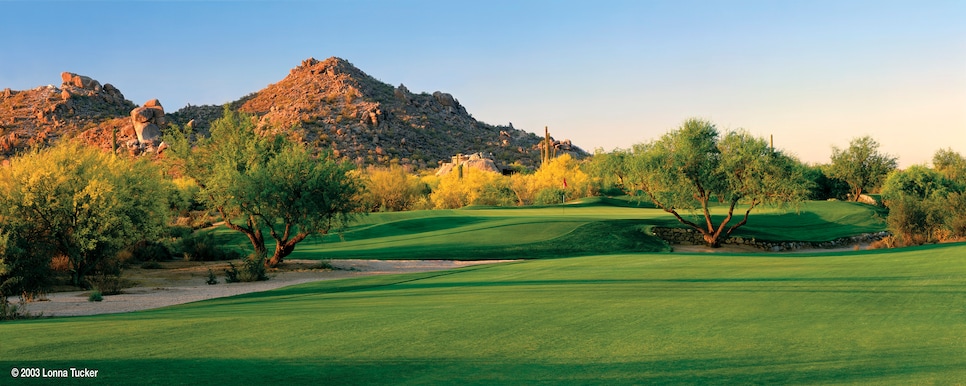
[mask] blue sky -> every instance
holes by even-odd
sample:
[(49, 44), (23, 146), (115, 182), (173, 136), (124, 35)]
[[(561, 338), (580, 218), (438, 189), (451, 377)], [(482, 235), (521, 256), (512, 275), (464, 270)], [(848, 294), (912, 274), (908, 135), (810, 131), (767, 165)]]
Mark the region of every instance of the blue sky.
[(510, 122), (517, 128), (539, 133), (547, 125), (555, 138), (569, 138), (582, 148), (624, 148), (659, 137), (690, 117), (708, 118), (724, 130), (742, 128), (760, 136), (774, 135), (776, 145), (808, 162), (827, 163), (833, 146), (845, 147), (852, 138), (870, 134), (904, 166), (928, 162), (937, 149), (949, 147), (966, 154), (966, 1), (503, 1), (469, 2), (451, 1), (396, 1), (20, 2), (0, 2), (0, 88), (25, 89), (60, 82), (60, 72), (71, 71), (113, 84), (137, 105), (158, 97), (169, 112), (189, 104), (224, 104), (282, 79), (305, 58), (342, 57), (376, 78), (393, 85), (404, 84), (413, 92), (449, 91), (478, 119), (495, 125)]

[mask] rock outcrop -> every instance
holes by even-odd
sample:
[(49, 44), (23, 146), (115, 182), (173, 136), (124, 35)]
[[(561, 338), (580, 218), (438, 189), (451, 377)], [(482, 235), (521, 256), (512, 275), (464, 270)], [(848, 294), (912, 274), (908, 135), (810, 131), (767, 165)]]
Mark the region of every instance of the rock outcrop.
[(133, 109), (130, 114), (132, 123), (137, 137), (136, 145), (140, 152), (159, 153), (163, 151), (165, 147), (161, 139), (162, 134), (160, 128), (165, 126), (165, 114), (162, 106), (157, 99), (153, 99), (146, 102), (143, 106)]
[(495, 173), (502, 173), (502, 169), (498, 167), (494, 159), (490, 156), (479, 153), (467, 155), (460, 154), (452, 157), (451, 162), (443, 163), (437, 172), (435, 176), (444, 176), (458, 169), (461, 165), (464, 171), (472, 169)]
[(78, 138), (99, 147), (111, 149), (112, 131), (117, 130), (117, 137), (122, 140), (134, 137), (133, 129), (124, 118), (135, 105), (124, 98), (123, 94), (111, 84), (102, 84), (93, 78), (65, 71), (61, 76), (61, 86), (48, 85), (21, 91), (6, 89), (0, 94), (0, 157), (10, 156), (29, 147), (46, 146), (61, 138)]

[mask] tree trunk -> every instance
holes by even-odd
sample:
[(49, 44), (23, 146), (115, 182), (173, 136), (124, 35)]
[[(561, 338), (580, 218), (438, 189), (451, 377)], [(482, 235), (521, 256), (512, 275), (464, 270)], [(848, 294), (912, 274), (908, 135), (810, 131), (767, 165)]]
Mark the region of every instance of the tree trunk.
[(718, 248), (721, 246), (719, 240), (718, 234), (704, 233), (703, 232), (703, 237), (705, 242), (708, 247), (714, 248)]
[(276, 245), (274, 253), (270, 259), (266, 260), (265, 265), (270, 268), (274, 268), (283, 262), (284, 258), (291, 254), (294, 250), (295, 246), (310, 234), (306, 232), (300, 232), (290, 239), (283, 239), (278, 237), (273, 232), (273, 236), (276, 240)]

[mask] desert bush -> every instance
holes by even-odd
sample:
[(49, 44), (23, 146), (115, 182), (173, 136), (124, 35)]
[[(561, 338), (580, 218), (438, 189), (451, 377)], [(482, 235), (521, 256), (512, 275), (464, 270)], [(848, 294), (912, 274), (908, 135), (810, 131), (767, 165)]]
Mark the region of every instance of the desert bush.
[(400, 211), (412, 209), (414, 203), (429, 194), (429, 187), (417, 176), (411, 173), (404, 167), (397, 165), (392, 165), (387, 168), (369, 167), (361, 176), (365, 188), (361, 194), (361, 199), (366, 211)]
[(237, 268), (233, 263), (229, 262), (229, 268), (224, 269), (225, 277), (225, 283), (235, 283), (240, 281), (239, 277), (240, 273)]
[(580, 198), (597, 195), (600, 184), (595, 184), (592, 178), (582, 170), (579, 163), (568, 154), (564, 154), (543, 165), (531, 175), (515, 174), (510, 177), (510, 187), (515, 194), (519, 205), (528, 205), (538, 203), (537, 196), (543, 191), (549, 189), (540, 200), (539, 204), (560, 203), (561, 196), (559, 192), (554, 199), (546, 195), (552, 194), (553, 189), (566, 191), (566, 199)]
[(165, 237), (172, 239), (182, 239), (191, 235), (194, 229), (189, 226), (181, 226), (176, 225), (167, 227)]
[(539, 191), (534, 198), (534, 204), (539, 205), (546, 205), (559, 204), (565, 202), (567, 192), (563, 189), (552, 187), (548, 187), (550, 188), (545, 188)]
[(906, 246), (957, 240), (966, 237), (966, 199), (961, 186), (938, 171), (919, 165), (915, 165), (904, 170), (891, 173), (883, 185), (882, 196), (889, 210), (887, 224), (895, 239), (892, 243), (896, 246)]
[(170, 194), (168, 198), (172, 211), (183, 217), (188, 216), (189, 212), (203, 210), (204, 206), (201, 202), (200, 195), (201, 189), (195, 180), (187, 177), (180, 177), (171, 180), (171, 187), (169, 190)]
[(439, 178), (439, 182), (429, 197), (436, 209), (450, 209), (463, 207), (469, 205), (500, 205), (501, 203), (512, 202), (512, 190), (506, 176), (496, 173), (473, 169), (464, 171), (462, 179), (457, 172), (452, 172)]
[(230, 249), (222, 248), (215, 240), (214, 234), (207, 232), (195, 232), (182, 239), (176, 249), (182, 255), (186, 261), (219, 261), (236, 259), (240, 257), (240, 253)]
[(6, 306), (8, 298), (19, 296), (24, 302), (47, 293), (53, 284), (50, 254), (51, 250), (44, 245), (33, 247), (22, 237), (16, 233), (7, 233), (0, 229), (0, 306)]
[(887, 218), (888, 228), (895, 238), (894, 244), (899, 246), (920, 245), (929, 242), (935, 242), (934, 232), (939, 228), (935, 216), (923, 202), (909, 197), (890, 200), (889, 213)]
[(103, 296), (101, 291), (94, 289), (96, 290), (92, 290), (88, 297), (88, 301), (91, 302), (99, 302), (103, 300)]
[(598, 191), (602, 194), (610, 196), (623, 195), (625, 186), (625, 179), (628, 173), (628, 165), (627, 161), (629, 153), (627, 150), (623, 150), (617, 149), (611, 152), (606, 152), (601, 148), (596, 148), (593, 157), (581, 164), (581, 168), (591, 179), (591, 183), (595, 185)]
[(154, 239), (159, 235), (168, 216), (167, 197), (159, 168), (146, 160), (132, 161), (94, 149), (62, 140), (62, 144), (14, 159), (8, 167), (0, 168), (0, 217), (5, 219), (0, 225), (3, 230), (16, 232), (33, 255), (43, 248), (48, 264), (52, 256), (60, 254), (69, 258), (72, 285), (87, 287), (85, 280), (100, 261), (115, 257), (118, 251), (138, 240)]
[(149, 261), (142, 263), (140, 267), (143, 269), (163, 269), (163, 267), (159, 262), (153, 261)]
[(69, 272), (70, 268), (70, 262), (69, 258), (63, 255), (56, 255), (51, 259), (50, 266), (51, 270), (55, 272), (59, 272), (64, 273)]
[(170, 260), (173, 255), (169, 248), (163, 244), (158, 242), (146, 240), (142, 240), (127, 248), (126, 251), (130, 251), (130, 260), (140, 262), (152, 261), (157, 262)]
[(95, 267), (93, 274), (89, 276), (88, 281), (92, 288), (106, 295), (111, 295), (120, 294), (123, 287), (123, 283), (121, 279), (122, 271), (122, 265), (119, 259), (114, 258), (100, 261)]
[(214, 285), (218, 283), (218, 281), (213, 271), (209, 268), (208, 271), (208, 276), (206, 282), (206, 284), (210, 285)]
[(243, 268), (238, 277), (240, 281), (244, 282), (263, 281), (268, 280), (266, 265), (267, 256), (262, 253), (255, 253), (248, 256), (243, 262)]

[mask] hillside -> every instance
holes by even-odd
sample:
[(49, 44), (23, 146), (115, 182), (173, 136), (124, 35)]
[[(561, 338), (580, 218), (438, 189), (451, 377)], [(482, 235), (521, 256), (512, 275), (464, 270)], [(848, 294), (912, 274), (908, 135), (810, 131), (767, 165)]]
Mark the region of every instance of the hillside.
[[(395, 87), (373, 78), (343, 59), (333, 57), (322, 61), (307, 58), (280, 81), (230, 103), (229, 107), (257, 116), (262, 125), (273, 127), (311, 146), (331, 149), (335, 155), (362, 165), (399, 163), (420, 168), (435, 168), (459, 153), (492, 155), (497, 164), (506, 165), (517, 163), (532, 167), (539, 164), (542, 137), (507, 126), (496, 126), (477, 121), (457, 99), (448, 93), (412, 93), (403, 85)], [(130, 112), (137, 107), (115, 87), (81, 75), (65, 72), (60, 87), (50, 85), (22, 91), (4, 90), (0, 95), (0, 158), (5, 158), (32, 147), (49, 145), (60, 138), (77, 138), (106, 150), (112, 147), (112, 133), (116, 130), (118, 147), (124, 147), (137, 139)], [(184, 125), (191, 121), (199, 133), (206, 134), (209, 123), (222, 115), (223, 106), (189, 106), (165, 115), (167, 122)], [(565, 141), (555, 141), (558, 153), (569, 152), (579, 158), (587, 153)]]
[(0, 92), (0, 158), (5, 158), (31, 147), (48, 145), (60, 138), (78, 137), (103, 148), (110, 148), (110, 138), (114, 129), (118, 129), (118, 142), (124, 143), (136, 137), (128, 115), (136, 106), (130, 101), (126, 100), (121, 92), (111, 84), (102, 85), (97, 80), (65, 71), (61, 76), (62, 84), (58, 87), (49, 85), (21, 91), (15, 91), (8, 88)]
[[(401, 84), (395, 87), (375, 79), (343, 59), (333, 57), (322, 61), (307, 59), (280, 81), (230, 104), (232, 108), (259, 116), (263, 124), (282, 129), (292, 129), (295, 137), (313, 146), (330, 148), (339, 156), (360, 164), (386, 164), (392, 160), (422, 168), (436, 168), (440, 161), (448, 160), (458, 153), (477, 153), (492, 154), (498, 164), (520, 163), (529, 166), (538, 165), (540, 157), (539, 144), (542, 138), (509, 126), (496, 126), (476, 121), (453, 95), (437, 91), (433, 93), (413, 93)], [(173, 121), (182, 125), (194, 119), (196, 128), (205, 131), (209, 122), (221, 115), (222, 106), (189, 106), (169, 115)], [(583, 150), (569, 146), (569, 141), (562, 141), (557, 145), (577, 156), (587, 155)]]

